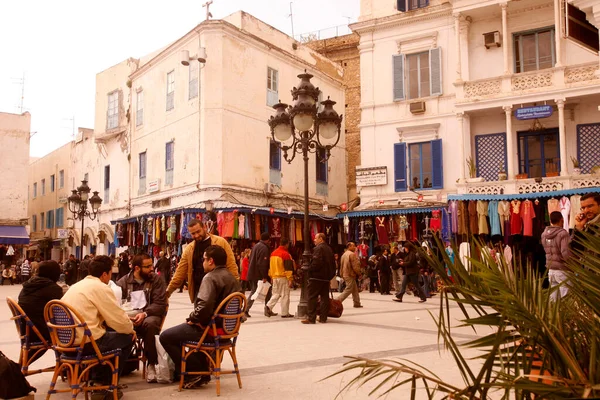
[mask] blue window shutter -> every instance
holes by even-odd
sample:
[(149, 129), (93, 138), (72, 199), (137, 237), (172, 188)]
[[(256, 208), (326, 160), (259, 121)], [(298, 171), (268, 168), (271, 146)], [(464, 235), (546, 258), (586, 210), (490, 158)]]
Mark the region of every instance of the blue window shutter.
[(406, 0), (397, 0), (397, 10), (401, 12), (405, 12), (406, 10)]
[(396, 192), (403, 191), (407, 191), (406, 168), (406, 143), (395, 143), (394, 146), (394, 188)]
[(398, 55), (393, 55), (393, 101), (401, 100), (405, 100), (404, 79), (404, 57), (403, 53)]
[(441, 48), (437, 47), (429, 50), (430, 72), (430, 83), (431, 95), (433, 96), (442, 94), (442, 59), (441, 61), (442, 53)]
[(442, 140), (438, 139), (431, 141), (432, 151), (432, 168), (433, 174), (432, 181), (432, 189), (443, 189), (443, 171)]

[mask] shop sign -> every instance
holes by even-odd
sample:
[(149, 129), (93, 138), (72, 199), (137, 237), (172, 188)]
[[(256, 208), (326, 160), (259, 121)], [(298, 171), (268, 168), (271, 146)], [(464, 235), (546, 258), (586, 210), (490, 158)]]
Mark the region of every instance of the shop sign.
[(69, 237), (68, 232), (70, 230), (66, 229), (57, 229), (57, 238), (60, 239), (66, 239)]
[(546, 118), (552, 116), (553, 112), (552, 106), (548, 105), (539, 106), (527, 107), (516, 109), (514, 113), (515, 117), (519, 120), (525, 120), (541, 118)]
[(356, 167), (356, 185), (364, 187), (368, 186), (387, 185), (387, 166), (381, 166), (379, 167)]
[(148, 182), (148, 184), (147, 191), (150, 193), (158, 192), (160, 188), (160, 179), (158, 179)]
[(67, 196), (61, 196), (60, 198), (59, 196), (58, 203), (62, 204), (66, 204), (68, 201), (68, 200)]

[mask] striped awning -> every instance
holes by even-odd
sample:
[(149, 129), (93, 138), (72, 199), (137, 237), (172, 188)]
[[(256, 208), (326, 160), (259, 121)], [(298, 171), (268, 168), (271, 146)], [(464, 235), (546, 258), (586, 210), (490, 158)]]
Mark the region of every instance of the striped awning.
[(436, 206), (434, 207), (418, 207), (404, 208), (382, 209), (367, 209), (358, 211), (354, 211), (343, 213), (338, 214), (338, 218), (344, 218), (345, 216), (352, 217), (367, 217), (371, 216), (392, 215), (407, 214), (422, 213), (426, 213), (431, 212), (435, 210), (439, 210), (445, 208), (441, 206)]
[(448, 195), (448, 201), (455, 200), (485, 200), (489, 201), (494, 200), (532, 199), (543, 197), (556, 197), (569, 196), (578, 194), (595, 193), (600, 193), (600, 187), (592, 187), (590, 188), (581, 188), (543, 192), (516, 193), (512, 194), (466, 194)]

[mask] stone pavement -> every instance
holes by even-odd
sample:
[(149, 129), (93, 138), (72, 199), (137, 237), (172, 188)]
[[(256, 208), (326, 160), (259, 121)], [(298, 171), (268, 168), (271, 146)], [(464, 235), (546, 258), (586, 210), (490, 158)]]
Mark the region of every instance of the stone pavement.
[[(348, 374), (320, 381), (341, 368), (345, 355), (357, 355), (370, 358), (404, 358), (429, 368), (444, 380), (461, 385), (462, 380), (451, 355), (438, 347), (437, 329), (429, 312), (437, 316), (440, 301), (437, 296), (422, 305), (414, 296), (405, 296), (405, 303), (392, 302), (392, 297), (362, 292), (361, 297), (364, 308), (354, 309), (350, 298), (344, 302), (345, 310), (341, 319), (329, 319), (327, 324), (303, 325), (296, 319), (283, 319), (278, 316), (269, 318), (263, 315), (263, 303), (256, 303), (251, 312), (252, 317), (242, 326), (237, 348), (243, 388), (239, 390), (234, 375), (221, 378), (221, 399), (334, 399), (339, 391), (354, 375)], [(186, 398), (198, 396), (216, 398), (215, 382), (199, 389), (177, 392), (177, 385), (146, 384), (141, 378), (141, 372), (136, 372), (120, 381), (129, 386), (124, 391), (126, 399), (144, 399), (151, 396)], [(18, 339), (5, 299), (8, 295), (17, 300), (21, 285), (0, 287), (0, 350), (16, 362), (19, 354)], [(170, 327), (182, 322), (192, 309), (188, 296), (186, 292), (173, 294), (165, 327)], [(28, 377), (29, 382), (38, 389), (36, 398), (43, 398), (51, 378), (50, 372)], [(367, 399), (369, 392), (376, 384), (369, 384), (358, 390), (354, 388), (338, 397), (342, 399)], [(457, 328), (452, 332), (459, 343), (478, 337), (471, 329)], [(389, 399), (410, 398), (409, 385), (388, 395)], [(54, 355), (48, 353), (33, 365), (44, 366), (53, 365)], [(295, 311), (300, 295), (300, 290), (292, 291), (291, 311)], [(70, 399), (69, 393), (51, 396), (57, 399)], [(225, 367), (231, 366), (230, 359), (225, 355)], [(453, 306), (453, 314), (459, 319), (457, 307)], [(467, 356), (475, 356), (476, 352), (468, 351)], [(422, 392), (417, 398), (426, 398)], [(279, 304), (274, 311), (280, 313)]]

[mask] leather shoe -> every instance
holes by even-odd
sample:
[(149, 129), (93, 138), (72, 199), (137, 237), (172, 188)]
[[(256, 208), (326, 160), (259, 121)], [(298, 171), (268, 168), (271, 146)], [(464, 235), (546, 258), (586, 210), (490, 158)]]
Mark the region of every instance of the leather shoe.
[(361, 305), (355, 305), (352, 307), (357, 308), (363, 308), (363, 306)]
[(326, 323), (327, 321), (327, 319), (321, 319), (319, 316), (318, 321), (320, 323)]
[(288, 315), (281, 315), (281, 318), (292, 318), (295, 316), (291, 314), (286, 314)]
[(268, 306), (265, 306), (264, 309), (264, 315), (268, 317), (275, 316), (276, 316), (279, 314), (277, 313), (272, 312)]
[(301, 320), (301, 323), (304, 324), (315, 324), (315, 321), (307, 320), (309, 319), (307, 319)]

